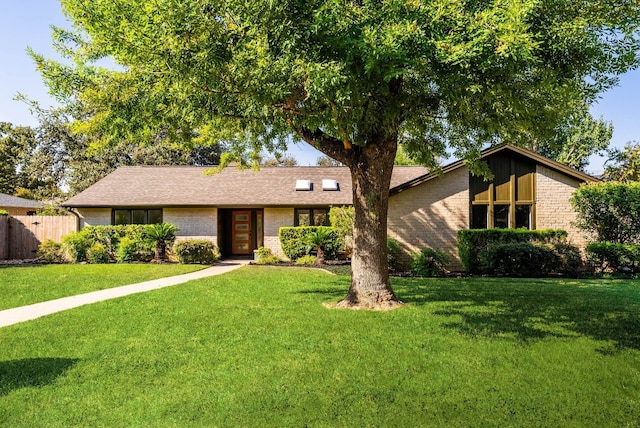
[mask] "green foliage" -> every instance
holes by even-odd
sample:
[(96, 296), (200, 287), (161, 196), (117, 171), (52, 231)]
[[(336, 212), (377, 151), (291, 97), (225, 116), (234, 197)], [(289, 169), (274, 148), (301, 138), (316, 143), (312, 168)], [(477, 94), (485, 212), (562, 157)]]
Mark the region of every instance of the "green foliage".
[(56, 264), (65, 263), (66, 261), (65, 254), (61, 243), (54, 241), (50, 239), (47, 239), (39, 245), (37, 252), (38, 259), (44, 261), (45, 263)]
[(125, 236), (121, 238), (118, 244), (116, 252), (116, 259), (119, 263), (142, 262), (148, 262), (152, 260), (155, 254), (155, 244), (151, 241), (135, 235), (133, 236)]
[(6, 210), (2, 209), (0, 209), (0, 216), (8, 216), (9, 214)]
[(219, 250), (211, 241), (203, 239), (187, 239), (176, 241), (173, 247), (173, 253), (180, 263), (189, 264), (212, 264), (219, 260), (220, 256)]
[(93, 243), (88, 237), (88, 231), (83, 228), (83, 230), (63, 236), (62, 245), (66, 259), (73, 263), (87, 262), (87, 252)]
[(345, 251), (350, 251), (353, 246), (353, 230), (355, 210), (353, 206), (332, 206), (329, 211), (329, 215), (330, 223), (337, 235), (343, 242)]
[(640, 182), (624, 183), (607, 182), (582, 186), (575, 191), (570, 200), (577, 215), (576, 225), (581, 229), (592, 235), (595, 241), (602, 242), (625, 243), (640, 243), (640, 191)]
[(332, 228), (321, 228), (319, 227), (304, 236), (303, 241), (305, 245), (305, 251), (308, 256), (314, 248), (316, 251), (316, 264), (323, 264), (325, 259), (324, 253), (325, 247), (331, 243), (333, 239), (335, 239), (336, 235)]
[(478, 259), (480, 267), (480, 272), (484, 274), (529, 277), (534, 277), (547, 275), (555, 270), (556, 258), (551, 245), (528, 242), (513, 242), (511, 243), (493, 243), (488, 245), (481, 250), (478, 255)]
[(67, 216), (71, 214), (66, 209), (60, 208), (52, 204), (48, 204), (43, 207), (36, 210), (36, 215), (43, 216)]
[(170, 223), (161, 223), (155, 224), (146, 225), (144, 231), (145, 235), (156, 242), (160, 241), (168, 244), (172, 243), (175, 239), (175, 233), (179, 230), (178, 227)]
[(457, 235), (459, 256), (464, 269), (470, 273), (477, 273), (481, 271), (480, 265), (479, 254), (482, 250), (493, 244), (504, 244), (528, 242), (553, 244), (562, 243), (566, 240), (567, 232), (560, 230), (537, 230), (515, 229), (495, 229), (465, 229), (458, 231)]
[(450, 257), (445, 251), (428, 248), (425, 248), (420, 251), (411, 254), (410, 272), (415, 276), (424, 277), (440, 277), (446, 275), (446, 270), (445, 266), (450, 262)]
[(338, 253), (342, 246), (342, 241), (333, 230), (330, 226), (301, 226), (299, 227), (281, 227), (278, 234), (282, 249), (285, 255), (291, 260), (296, 260), (300, 257), (307, 254), (307, 235), (311, 235), (320, 229), (328, 231), (326, 238), (327, 240), (324, 246), (325, 257), (328, 259), (336, 259)]
[(92, 264), (107, 263), (110, 261), (109, 254), (104, 244), (96, 242), (87, 250), (87, 261)]
[(255, 262), (260, 265), (273, 264), (277, 264), (283, 261), (278, 257), (273, 254), (271, 249), (263, 246), (264, 247), (260, 247), (256, 250), (256, 254), (259, 259)]
[(308, 254), (298, 258), (295, 260), (296, 265), (303, 265), (308, 266), (316, 264), (316, 260), (317, 260), (316, 256)]
[(404, 270), (402, 259), (402, 250), (400, 244), (398, 240), (391, 238), (387, 238), (387, 254), (389, 269), (392, 271), (399, 272)]
[(640, 144), (636, 142), (626, 144), (623, 150), (613, 149), (609, 151), (609, 158), (605, 163), (605, 168), (604, 177), (606, 180), (623, 182), (627, 183), (640, 181)]
[(609, 272), (636, 273), (640, 273), (640, 245), (636, 244), (625, 244), (606, 242), (598, 242), (596, 243), (591, 243), (586, 247), (587, 257), (591, 265), (596, 272)]

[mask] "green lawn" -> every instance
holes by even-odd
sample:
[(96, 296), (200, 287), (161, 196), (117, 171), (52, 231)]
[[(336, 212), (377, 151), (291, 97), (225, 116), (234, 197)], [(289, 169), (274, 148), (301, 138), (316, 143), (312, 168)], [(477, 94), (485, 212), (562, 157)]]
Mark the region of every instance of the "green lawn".
[(363, 312), (327, 309), (321, 305), (344, 296), (350, 279), (313, 270), (249, 266), (225, 275), (82, 307), (0, 330), (0, 425), (15, 427), (52, 426), (187, 426), (272, 427), (459, 426), (631, 427), (640, 425), (640, 283), (632, 281), (599, 281), (503, 279), (393, 279), (395, 290), (409, 305), (391, 312)]
[(203, 266), (195, 265), (163, 264), (98, 264), (94, 265), (86, 264), (84, 265), (47, 265), (25, 266), (6, 266), (0, 267), (0, 310), (11, 308), (78, 294), (151, 280), (200, 270)]

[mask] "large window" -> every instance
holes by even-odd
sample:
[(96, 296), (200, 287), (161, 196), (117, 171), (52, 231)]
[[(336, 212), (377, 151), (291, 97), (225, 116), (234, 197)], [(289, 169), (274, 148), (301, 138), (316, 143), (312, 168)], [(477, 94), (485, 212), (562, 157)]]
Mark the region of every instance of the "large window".
[(330, 225), (328, 213), (328, 208), (301, 208), (299, 209), (295, 209), (294, 214), (294, 226), (326, 226)]
[(162, 209), (114, 209), (112, 212), (112, 224), (116, 225), (125, 224), (154, 224), (163, 222), (162, 215)]
[(470, 227), (475, 229), (490, 228), (520, 228), (535, 229), (535, 164), (527, 159), (502, 154), (498, 154), (486, 160), (494, 176), (493, 180), (487, 181), (482, 177), (470, 176), (471, 218)]

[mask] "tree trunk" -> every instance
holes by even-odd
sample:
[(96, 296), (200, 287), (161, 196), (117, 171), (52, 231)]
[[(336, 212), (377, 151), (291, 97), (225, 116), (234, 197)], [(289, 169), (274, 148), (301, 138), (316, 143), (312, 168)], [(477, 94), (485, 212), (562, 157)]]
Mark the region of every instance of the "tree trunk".
[(359, 152), (354, 156), (354, 162), (349, 165), (351, 171), (353, 190), (353, 204), (355, 212), (354, 220), (352, 266), (352, 281), (347, 295), (336, 307), (356, 309), (392, 309), (403, 304), (396, 297), (390, 285), (386, 243), (387, 239), (387, 222), (389, 189), (396, 150), (396, 141), (379, 143), (372, 143), (363, 148), (353, 148)]
[(314, 261), (314, 265), (319, 266), (323, 265), (325, 261), (324, 250), (325, 249), (321, 246), (318, 246), (316, 250), (317, 251), (316, 260)]
[(163, 241), (159, 240), (156, 242), (155, 255), (155, 261), (159, 263), (164, 261), (166, 252), (166, 243)]

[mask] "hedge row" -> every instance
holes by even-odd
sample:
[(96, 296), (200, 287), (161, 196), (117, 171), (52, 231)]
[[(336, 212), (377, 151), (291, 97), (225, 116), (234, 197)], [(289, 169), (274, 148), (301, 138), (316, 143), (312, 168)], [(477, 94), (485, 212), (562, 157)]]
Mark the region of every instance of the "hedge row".
[(457, 237), (458, 243), (458, 249), (461, 262), (465, 270), (470, 273), (482, 273), (480, 255), (480, 253), (490, 245), (501, 244), (529, 243), (542, 244), (558, 244), (566, 242), (567, 232), (562, 230), (538, 230), (516, 229), (496, 229), (466, 229), (458, 231)]
[(307, 255), (308, 246), (306, 242), (306, 236), (314, 232), (319, 229), (325, 229), (330, 231), (325, 247), (324, 245), (325, 259), (337, 259), (337, 255), (343, 246), (343, 242), (331, 227), (327, 226), (300, 226), (298, 227), (281, 227), (279, 230), (279, 238), (283, 252), (289, 259), (294, 261), (303, 256)]
[(606, 242), (596, 242), (588, 245), (586, 249), (588, 260), (596, 272), (605, 273), (605, 272), (616, 273), (640, 273), (640, 244), (625, 244)]

